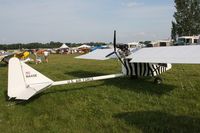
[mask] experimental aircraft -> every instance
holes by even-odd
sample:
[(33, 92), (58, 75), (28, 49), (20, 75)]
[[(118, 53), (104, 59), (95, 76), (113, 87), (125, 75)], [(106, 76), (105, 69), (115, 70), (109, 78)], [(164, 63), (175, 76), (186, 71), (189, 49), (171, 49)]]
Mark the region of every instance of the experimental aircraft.
[(22, 62), (17, 58), (12, 58), (9, 60), (8, 81), (8, 96), (10, 99), (21, 100), (26, 100), (52, 86), (55, 86), (75, 83), (86, 82), (114, 78), (126, 76), (128, 77), (133, 76), (138, 77), (143, 76), (147, 76), (156, 77), (155, 80), (156, 83), (161, 83), (162, 79), (158, 77), (160, 74), (169, 70), (172, 68), (172, 64), (200, 64), (200, 45), (188, 46), (177, 46), (163, 47), (149, 48), (133, 49), (131, 50), (126, 47), (121, 47), (116, 45), (116, 30), (114, 33), (114, 42), (113, 40), (114, 48), (112, 49), (98, 49), (92, 52), (85, 55), (82, 55), (75, 58), (86, 59), (90, 59), (105, 60), (116, 57), (121, 62), (122, 68), (122, 73), (101, 76), (84, 78), (68, 80), (60, 81), (54, 81), (45, 76), (36, 70), (32, 68), (23, 62)]

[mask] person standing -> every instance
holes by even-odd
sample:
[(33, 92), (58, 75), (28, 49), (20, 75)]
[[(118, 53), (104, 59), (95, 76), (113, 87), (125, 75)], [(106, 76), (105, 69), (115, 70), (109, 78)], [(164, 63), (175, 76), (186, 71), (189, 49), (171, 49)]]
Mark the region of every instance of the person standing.
[(45, 62), (49, 63), (48, 62), (48, 60), (49, 52), (45, 50), (44, 53)]
[(35, 57), (35, 63), (38, 64), (37, 59), (38, 58), (37, 54), (37, 50), (35, 49), (34, 48), (33, 53)]

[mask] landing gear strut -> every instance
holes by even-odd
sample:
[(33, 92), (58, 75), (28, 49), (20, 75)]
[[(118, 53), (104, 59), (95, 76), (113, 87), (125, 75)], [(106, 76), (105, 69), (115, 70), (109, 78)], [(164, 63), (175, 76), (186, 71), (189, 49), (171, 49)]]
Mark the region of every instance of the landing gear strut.
[(154, 83), (159, 85), (160, 84), (164, 81), (163, 80), (161, 77), (157, 77), (154, 79)]

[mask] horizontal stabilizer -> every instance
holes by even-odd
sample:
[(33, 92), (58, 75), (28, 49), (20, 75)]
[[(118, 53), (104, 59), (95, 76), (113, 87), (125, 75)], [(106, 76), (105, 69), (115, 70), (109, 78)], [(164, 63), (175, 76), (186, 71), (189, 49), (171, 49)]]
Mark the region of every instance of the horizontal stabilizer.
[(177, 46), (163, 47), (145, 48), (140, 49), (133, 53), (129, 56), (126, 58), (130, 58), (132, 59), (131, 62), (139, 63), (137, 62), (146, 63), (163, 63), (182, 64), (200, 64), (200, 45), (192, 45), (190, 46)]
[(101, 60), (106, 60), (112, 58), (116, 58), (116, 56), (114, 55), (107, 57), (105, 57), (114, 51), (114, 49), (99, 49), (95, 50), (91, 52), (84, 55), (82, 55), (74, 58), (85, 59)]

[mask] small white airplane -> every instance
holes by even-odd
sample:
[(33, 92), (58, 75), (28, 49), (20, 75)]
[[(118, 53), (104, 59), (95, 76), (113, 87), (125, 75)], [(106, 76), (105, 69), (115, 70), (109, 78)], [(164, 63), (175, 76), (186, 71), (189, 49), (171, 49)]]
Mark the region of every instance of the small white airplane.
[(118, 58), (122, 65), (122, 72), (118, 74), (114, 74), (101, 76), (84, 78), (68, 80), (60, 81), (54, 81), (43, 75), (39, 72), (18, 59), (14, 57), (9, 60), (8, 81), (8, 97), (11, 99), (22, 100), (26, 100), (52, 86), (62, 85), (76, 83), (93, 81), (107, 79), (115, 78), (125, 76), (134, 76), (138, 77), (143, 76), (147, 76), (156, 77), (155, 80), (156, 83), (161, 83), (162, 79), (158, 77), (160, 74), (169, 70), (172, 68), (172, 64), (200, 64), (200, 45), (188, 46), (176, 46), (164, 47), (148, 48), (134, 49), (130, 50), (125, 47), (120, 47), (116, 45), (116, 30), (114, 33), (114, 49), (99, 49), (87, 54), (75, 58), (88, 59), (106, 60), (114, 57)]

